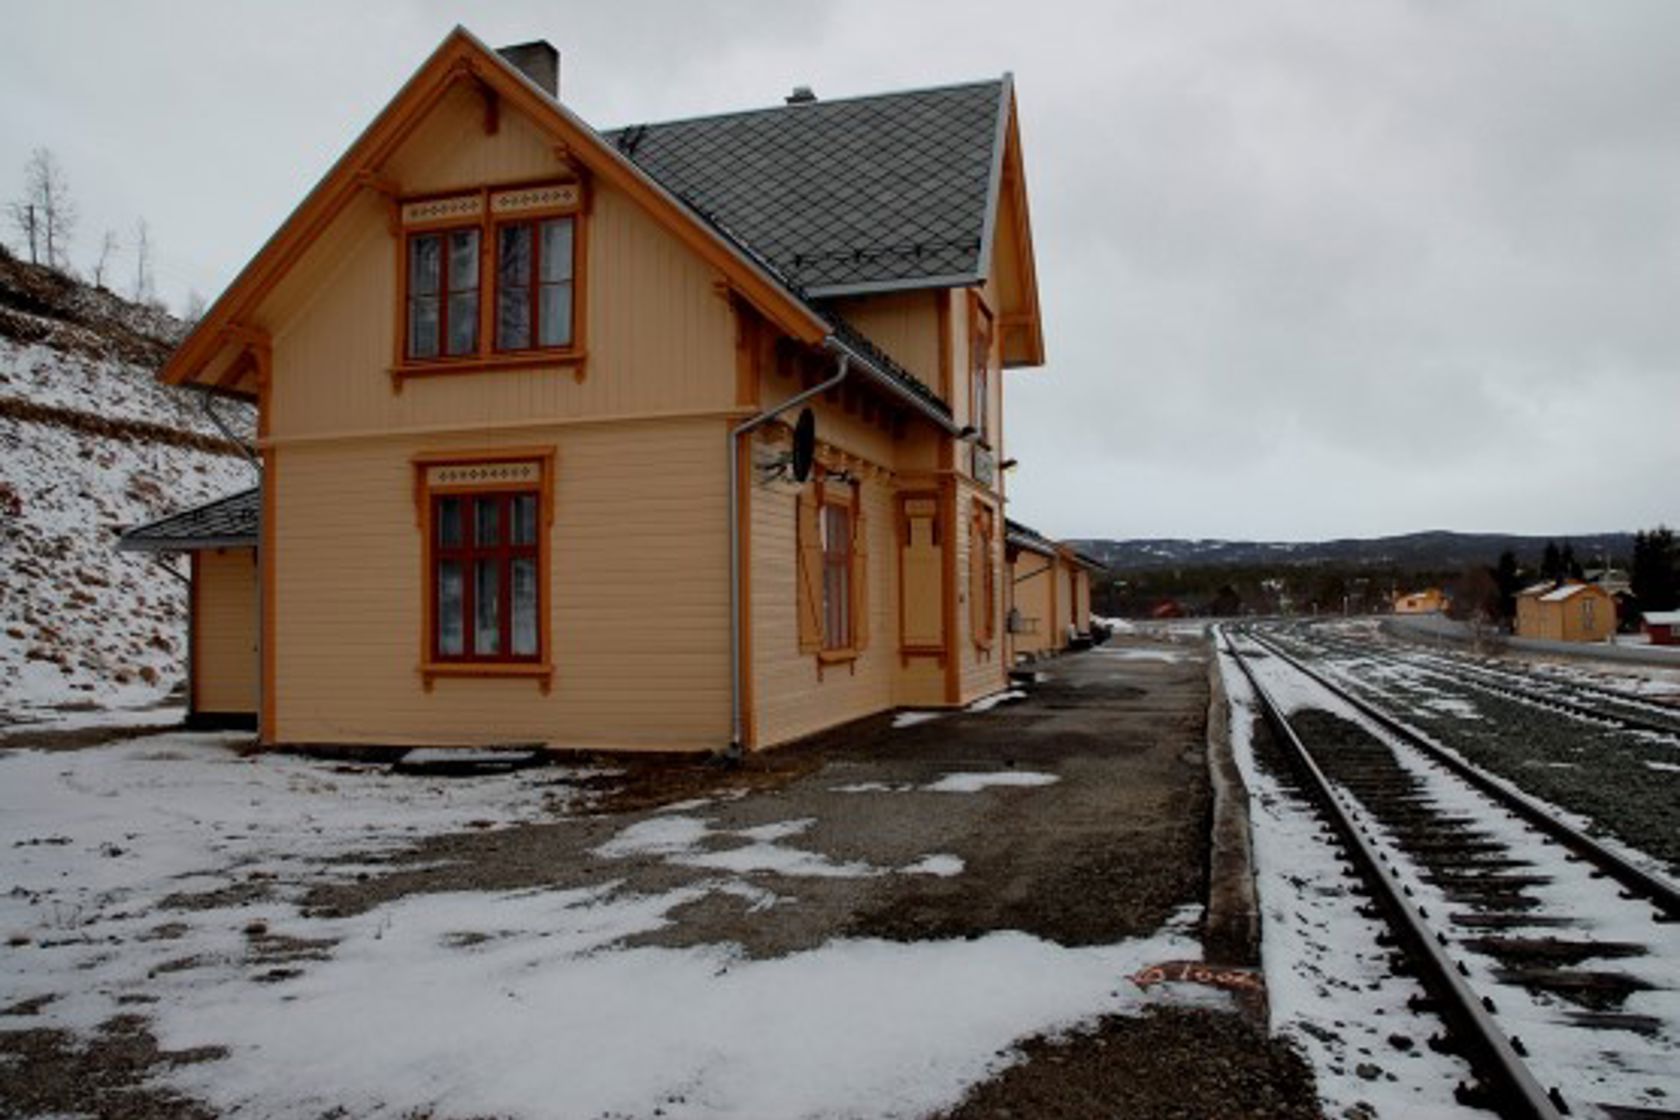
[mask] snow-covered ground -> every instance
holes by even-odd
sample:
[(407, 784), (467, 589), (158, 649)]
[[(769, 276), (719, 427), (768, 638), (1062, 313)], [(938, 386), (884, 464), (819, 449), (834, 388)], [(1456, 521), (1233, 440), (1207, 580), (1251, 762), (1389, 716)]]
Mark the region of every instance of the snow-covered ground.
[[(1151, 936), (1100, 947), (1066, 948), (1022, 933), (911, 943), (836, 938), (807, 951), (754, 959), (729, 942), (667, 948), (625, 942), (682, 922), (684, 908), (713, 894), (733, 896), (774, 921), (778, 883), (813, 874), (963, 875), (962, 860), (936, 851), (900, 868), (851, 867), (799, 846), (812, 824), (806, 817), (724, 831), (692, 800), (605, 833), (594, 856), (601, 880), (590, 887), (409, 895), (351, 916), (324, 916), (299, 905), (308, 884), (350, 878), (383, 856), (434, 833), (553, 819), (580, 809), (583, 772), (556, 766), (467, 779), (396, 775), (383, 768), (275, 755), (240, 758), (233, 737), (172, 733), (74, 752), (0, 752), (0, 855), (11, 892), (0, 896), (0, 1008), (51, 995), (32, 1015), (8, 1015), (7, 1026), (90, 1030), (119, 1011), (146, 1014), (163, 1048), (227, 1047), (225, 1058), (160, 1069), (162, 1080), (228, 1116), (316, 1117), (336, 1108), (356, 1116), (916, 1116), (947, 1105), (1012, 1058), (1013, 1041), (1159, 1001), (1229, 1007), (1225, 993), (1173, 984), (1141, 989), (1127, 977), (1164, 960), (1200, 959), (1194, 907)], [(617, 871), (621, 861), (652, 857), (703, 872), (667, 889), (633, 889)], [(997, 775), (953, 773), (948, 780), (974, 797), (989, 797)], [(235, 888), (256, 881), (273, 888), (250, 895)]]

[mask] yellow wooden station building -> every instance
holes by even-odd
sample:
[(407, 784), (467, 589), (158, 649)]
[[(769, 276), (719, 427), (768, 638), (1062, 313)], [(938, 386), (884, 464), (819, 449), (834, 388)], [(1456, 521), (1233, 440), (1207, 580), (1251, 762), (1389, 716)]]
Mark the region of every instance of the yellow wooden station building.
[[(559, 100), (559, 55), (542, 41), (496, 52), (458, 28), (428, 58), (193, 329), (160, 374), (167, 383), (256, 403), (261, 486), (130, 533), (124, 547), (194, 553), (193, 704), (202, 716), (254, 715), (264, 744), (484, 745), (518, 742), (587, 749), (759, 749), (893, 707), (962, 705), (1007, 687), (1003, 369), (1042, 365), (1044, 353), (1014, 85), (1010, 79), (826, 102), (803, 90), (773, 108), (596, 132)], [(1044, 617), (1081, 626), (1076, 590)]]

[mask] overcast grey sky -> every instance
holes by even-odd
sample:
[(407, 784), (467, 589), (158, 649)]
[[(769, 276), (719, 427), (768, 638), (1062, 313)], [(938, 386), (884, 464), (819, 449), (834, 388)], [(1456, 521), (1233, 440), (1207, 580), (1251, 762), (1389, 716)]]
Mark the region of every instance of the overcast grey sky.
[(448, 29), (461, 21), (493, 45), (546, 36), (562, 50), (562, 99), (598, 127), (777, 103), (798, 82), (833, 97), (1016, 73), (1050, 364), (1007, 375), (1012, 514), (1056, 536), (1212, 536), (1299, 539), (1445, 528), (1562, 534), (1680, 522), (1680, 3), (1673, 0), (1113, 0), (1103, 3), (744, 2), (260, 3), (225, 0), (108, 3), (0, 1), (0, 195), (15, 196), (29, 149), (48, 144), (68, 171), (82, 214), (74, 258), (86, 267), (106, 226), (131, 243), (136, 217), (151, 223), (162, 294), (179, 307), (189, 289), (216, 295)]

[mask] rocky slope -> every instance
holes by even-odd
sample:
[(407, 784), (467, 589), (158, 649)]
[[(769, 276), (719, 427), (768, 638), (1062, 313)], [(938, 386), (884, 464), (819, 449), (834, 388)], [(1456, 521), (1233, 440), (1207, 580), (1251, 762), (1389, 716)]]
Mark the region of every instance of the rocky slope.
[[(253, 470), (187, 394), (158, 385), (154, 374), (183, 328), (167, 314), (16, 260), (0, 249), (0, 723), (17, 723), (67, 709), (149, 705), (165, 697), (185, 673), (185, 585), (144, 557), (115, 551), (120, 530), (252, 484)], [(248, 432), (249, 410), (223, 404), (220, 410)]]

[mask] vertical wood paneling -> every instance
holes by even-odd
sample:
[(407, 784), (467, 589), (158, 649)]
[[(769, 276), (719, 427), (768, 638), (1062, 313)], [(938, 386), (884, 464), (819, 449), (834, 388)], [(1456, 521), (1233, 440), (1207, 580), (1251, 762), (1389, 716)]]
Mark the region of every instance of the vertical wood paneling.
[(876, 295), (839, 301), (840, 313), (909, 372), (937, 393), (941, 390), (939, 364), (940, 352), (938, 301), (946, 293), (922, 291)]
[(258, 689), (257, 600), (258, 583), (254, 549), (204, 550), (197, 554), (192, 668), (197, 712), (213, 714), (256, 713)]
[(796, 487), (779, 483), (758, 487), (752, 498), (751, 553), (753, 568), (751, 595), (754, 626), (752, 677), (758, 712), (759, 746), (772, 746), (833, 725), (892, 707), (895, 702), (894, 672), (898, 662), (896, 551), (892, 544), (893, 496), (891, 487), (875, 479), (863, 482), (861, 498), (870, 527), (869, 577), (870, 645), (853, 662), (820, 666), (816, 655), (799, 653), (796, 604)]

